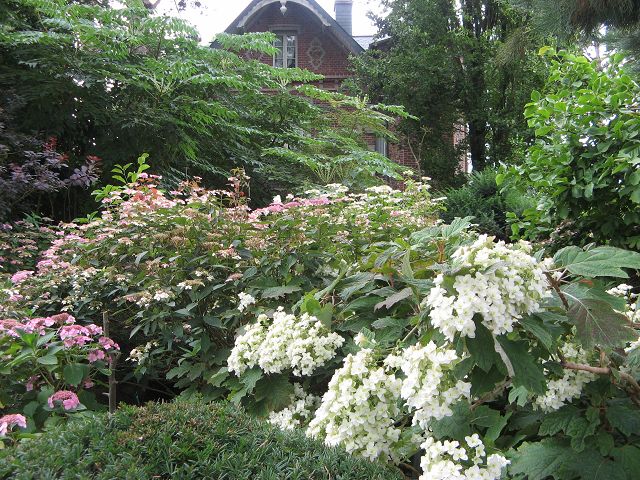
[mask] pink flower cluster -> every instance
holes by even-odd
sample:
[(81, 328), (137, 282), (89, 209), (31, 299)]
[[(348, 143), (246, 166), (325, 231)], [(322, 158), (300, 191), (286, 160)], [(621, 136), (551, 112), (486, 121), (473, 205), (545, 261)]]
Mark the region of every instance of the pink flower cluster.
[(95, 324), (91, 324), (86, 326), (75, 324), (75, 318), (67, 313), (62, 313), (49, 317), (45, 317), (29, 319), (23, 322), (11, 319), (0, 320), (0, 333), (10, 337), (18, 338), (20, 336), (19, 332), (36, 333), (43, 335), (47, 334), (47, 329), (59, 325), (58, 336), (62, 341), (65, 348), (71, 348), (75, 346), (83, 347), (88, 344), (97, 344), (96, 348), (88, 354), (88, 358), (91, 363), (106, 358), (105, 352), (109, 350), (119, 350), (119, 345), (110, 338), (103, 336), (103, 329)]
[(317, 197), (319, 198), (305, 199), (296, 199), (287, 203), (273, 203), (264, 208), (253, 211), (250, 216), (253, 218), (259, 218), (260, 216), (267, 215), (271, 213), (278, 213), (293, 207), (316, 206), (329, 204), (332, 202), (326, 197)]
[(15, 273), (11, 278), (12, 283), (14, 284), (18, 284), (25, 280), (27, 278), (34, 274), (34, 273), (35, 272), (31, 271), (22, 270)]
[(0, 436), (5, 436), (10, 428), (14, 426), (18, 426), (21, 428), (26, 428), (27, 426), (26, 418), (20, 414), (8, 414), (0, 418)]
[(73, 392), (65, 390), (61, 390), (56, 392), (48, 398), (48, 404), (50, 408), (55, 408), (57, 404), (62, 403), (63, 408), (67, 411), (76, 409), (80, 404), (78, 396)]

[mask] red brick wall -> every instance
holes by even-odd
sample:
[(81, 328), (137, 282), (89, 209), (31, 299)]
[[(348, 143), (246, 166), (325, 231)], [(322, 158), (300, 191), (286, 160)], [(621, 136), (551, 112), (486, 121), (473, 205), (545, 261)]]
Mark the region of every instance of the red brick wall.
[[(264, 8), (247, 27), (246, 31), (254, 32), (275, 31), (290, 31), (297, 32), (298, 50), (298, 67), (323, 75), (328, 79), (342, 79), (349, 76), (349, 52), (343, 45), (339, 43), (315, 15), (304, 7), (298, 4), (292, 3), (287, 4), (287, 13), (283, 16), (279, 9), (280, 3), (273, 3)], [(273, 59), (264, 55), (260, 60), (268, 64), (272, 64)], [(323, 53), (323, 55), (313, 54), (314, 51)]]

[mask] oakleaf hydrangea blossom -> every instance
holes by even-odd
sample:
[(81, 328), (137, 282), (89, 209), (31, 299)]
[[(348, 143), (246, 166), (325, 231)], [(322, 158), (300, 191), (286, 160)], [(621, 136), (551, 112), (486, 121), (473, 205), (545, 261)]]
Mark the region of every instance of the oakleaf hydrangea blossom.
[(265, 314), (260, 314), (256, 323), (247, 325), (243, 334), (237, 337), (235, 344), (227, 361), (229, 371), (235, 372), (239, 376), (243, 374), (247, 369), (255, 367), (258, 363), (259, 357), (259, 350), (266, 336), (266, 328), (263, 324), (269, 319)]
[(300, 428), (308, 424), (312, 417), (320, 402), (320, 397), (306, 393), (300, 384), (296, 383), (294, 386), (294, 393), (291, 397), (291, 404), (287, 407), (277, 412), (271, 412), (267, 421), (283, 430), (292, 430), (296, 428)]
[(242, 312), (249, 306), (253, 304), (255, 304), (256, 300), (252, 295), (242, 292), (238, 293), (239, 303), (237, 309), (241, 312)]
[(502, 469), (510, 463), (506, 458), (498, 454), (486, 455), (484, 444), (477, 434), (465, 437), (466, 446), (462, 445), (457, 441), (438, 441), (431, 437), (427, 438), (421, 446), (425, 453), (421, 459), (421, 466), (423, 473), (418, 480), (496, 480), (502, 477)]
[(443, 333), (449, 340), (453, 340), (456, 333), (473, 338), (475, 333), (474, 315), (481, 315), (483, 324), (496, 336), (513, 331), (513, 324), (525, 315), (539, 311), (539, 301), (550, 294), (547, 288), (544, 266), (531, 256), (531, 246), (524, 241), (514, 245), (507, 245), (501, 241), (494, 244), (493, 237), (482, 235), (473, 245), (458, 248), (453, 255), (453, 260), (460, 270), (454, 275), (439, 274), (435, 281), (435, 286), (426, 300), (426, 304), (431, 310), (431, 323)]
[(633, 323), (640, 323), (640, 310), (637, 309), (639, 295), (632, 292), (633, 287), (626, 284), (621, 284), (606, 291), (607, 293), (614, 296), (626, 299), (626, 307), (623, 312), (629, 319)]
[(453, 414), (451, 406), (464, 398), (469, 398), (471, 384), (463, 381), (455, 381), (451, 374), (451, 370), (460, 359), (454, 350), (437, 347), (435, 343), (430, 342), (425, 346), (416, 345), (406, 348), (399, 356), (390, 356), (384, 361), (387, 365), (399, 367), (406, 377), (402, 380), (401, 396), (406, 402), (406, 406), (415, 411), (413, 417), (413, 424), (421, 427), (426, 430), (431, 419), (439, 420)]
[(322, 402), (308, 428), (307, 434), (314, 438), (322, 438), (327, 445), (332, 446), (341, 445), (350, 453), (358, 454), (372, 460), (377, 458), (399, 460), (398, 450), (402, 431), (395, 423), (400, 413), (398, 404), (402, 383), (394, 374), (383, 367), (376, 367), (373, 349), (362, 349), (356, 355), (350, 354), (345, 358), (343, 366), (335, 372), (323, 397)]
[[(557, 410), (574, 399), (580, 397), (584, 385), (596, 379), (597, 375), (593, 373), (579, 370), (572, 370), (566, 369), (561, 379), (547, 379), (547, 390), (544, 395), (537, 396), (534, 400), (533, 407), (548, 412)], [(587, 354), (582, 347), (568, 342), (562, 345), (560, 349), (565, 360), (580, 364), (588, 364)]]
[(281, 306), (274, 314), (272, 323), (265, 327), (260, 326), (267, 321), (267, 316), (261, 315), (258, 319), (259, 327), (249, 328), (246, 333), (237, 339), (228, 361), (229, 369), (241, 375), (243, 371), (258, 365), (265, 373), (278, 373), (291, 367), (294, 375), (310, 375), (316, 369), (335, 356), (335, 351), (343, 344), (344, 340), (341, 336), (332, 332), (315, 317), (305, 313), (299, 318), (292, 314), (287, 314)]

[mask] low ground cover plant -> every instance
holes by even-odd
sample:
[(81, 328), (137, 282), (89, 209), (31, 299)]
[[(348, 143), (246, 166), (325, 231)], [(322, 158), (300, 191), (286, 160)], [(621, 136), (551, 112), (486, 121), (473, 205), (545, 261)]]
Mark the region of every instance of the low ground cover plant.
[(20, 281), (7, 280), (1, 316), (20, 319), (28, 309), (41, 316), (64, 310), (86, 324), (106, 310), (112, 319), (114, 335), (128, 361), (118, 375), (143, 387), (151, 380), (166, 387), (166, 394), (202, 395), (205, 400), (228, 400), (286, 430), (294, 430), (372, 461), (395, 464), (421, 479), (588, 478), (595, 469), (625, 479), (640, 459), (640, 397), (636, 301), (634, 290), (624, 284), (630, 270), (640, 269), (640, 254), (611, 247), (567, 247), (549, 257), (526, 242), (510, 244), (473, 232), (470, 218), (454, 219), (449, 225), (437, 220), (440, 205), (431, 198), (426, 184), (409, 182), (405, 193), (378, 186), (356, 195), (337, 185), (297, 198), (277, 198), (266, 208), (251, 211), (246, 205), (245, 180), (239, 171), (226, 191), (208, 191), (191, 182), (172, 192), (159, 191), (154, 178), (141, 174), (138, 184), (108, 193), (102, 214), (85, 224), (65, 224), (32, 273), (22, 273)]
[(241, 408), (230, 405), (205, 403), (199, 398), (168, 403), (150, 403), (143, 407), (123, 407), (112, 417), (101, 415), (72, 422), (67, 427), (53, 431), (0, 453), (0, 478), (49, 478), (136, 479), (159, 478), (185, 479), (208, 478), (309, 480), (313, 479), (388, 480), (402, 478), (392, 467), (375, 464), (349, 455), (339, 449), (326, 447), (320, 442), (308, 439), (300, 432), (283, 432), (244, 413)]

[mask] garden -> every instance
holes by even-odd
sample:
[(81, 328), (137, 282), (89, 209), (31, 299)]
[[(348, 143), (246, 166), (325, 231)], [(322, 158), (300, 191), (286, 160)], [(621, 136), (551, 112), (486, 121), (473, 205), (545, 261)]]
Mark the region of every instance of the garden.
[[(316, 87), (317, 75), (301, 70), (271, 68), (241, 52), (273, 53), (270, 34), (222, 35), (220, 50), (199, 45), (192, 27), (175, 18), (154, 16), (144, 4), (50, 0), (9, 0), (0, 6), (0, 478), (121, 478), (518, 480), (635, 479), (640, 468), (640, 254), (639, 85), (633, 48), (620, 36), (606, 57), (586, 57), (586, 26), (576, 26), (569, 40), (533, 32), (515, 73), (537, 72), (518, 86), (528, 93), (512, 125), (491, 123), (508, 117), (492, 108), (482, 151), (469, 147), (474, 174), (447, 174), (460, 160), (457, 152), (444, 152), (440, 137), (421, 143), (420, 172), (405, 169), (363, 146), (357, 136), (365, 129), (390, 138), (429, 131), (430, 113), (381, 91), (360, 91), (371, 77), (408, 88), (415, 79), (392, 76), (383, 62), (405, 62), (413, 52), (391, 48), (384, 58), (358, 58), (352, 91), (326, 92)], [(431, 16), (448, 1), (389, 0), (385, 28), (403, 44), (402, 15)], [(619, 34), (640, 31), (640, 11), (634, 10), (636, 24), (604, 10), (593, 13), (594, 28)], [(433, 56), (455, 36), (458, 48), (470, 48), (460, 31), (430, 39)], [(525, 12), (509, 10), (512, 27), (524, 18), (534, 26), (539, 0)], [(485, 54), (498, 58), (506, 53), (483, 35)], [(485, 66), (486, 85), (496, 81), (497, 70)], [(497, 134), (500, 128), (509, 130), (510, 142)], [(399, 117), (398, 131), (387, 127)]]

